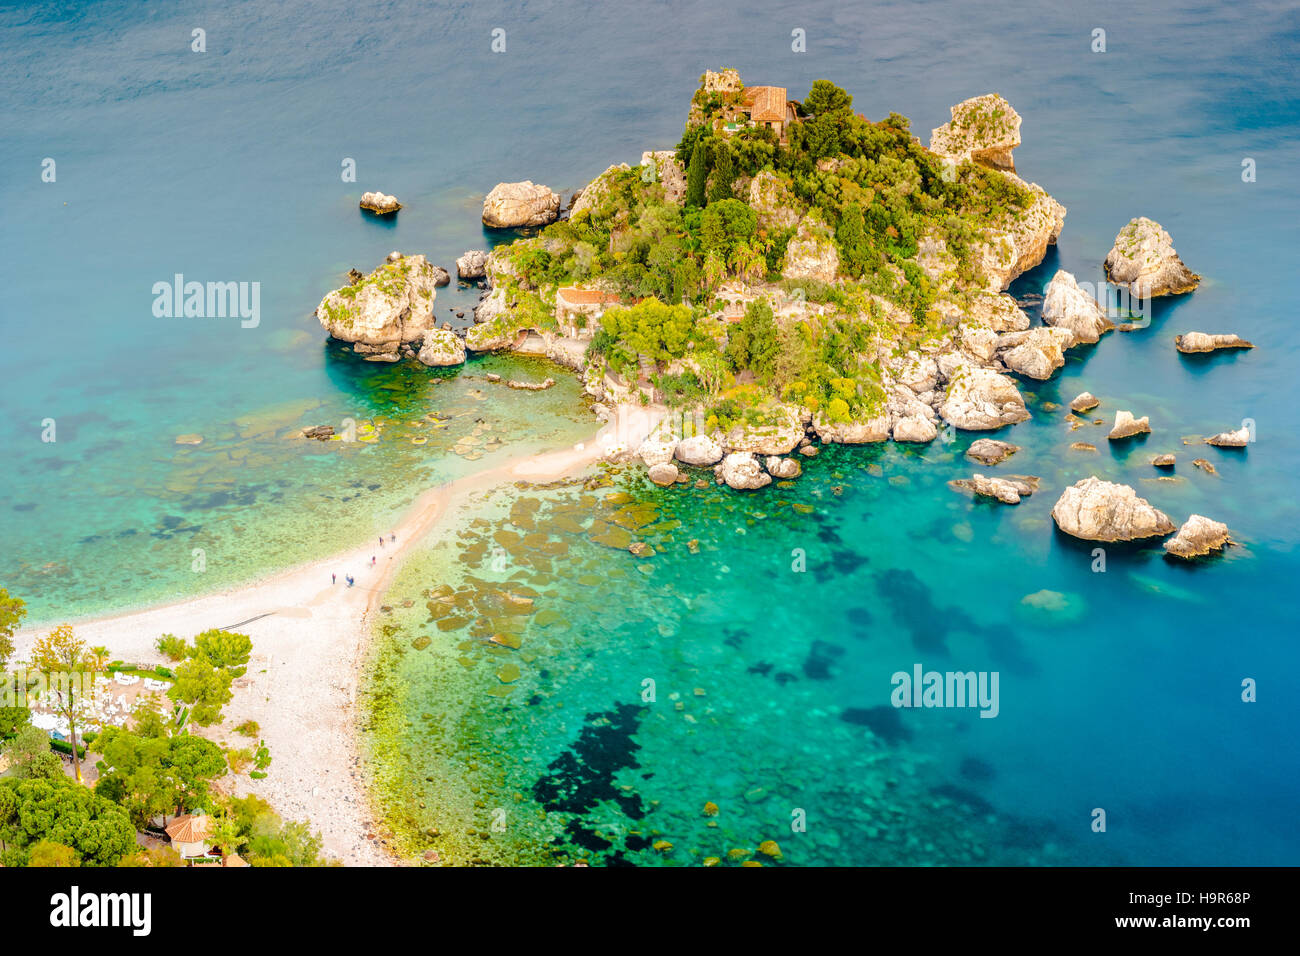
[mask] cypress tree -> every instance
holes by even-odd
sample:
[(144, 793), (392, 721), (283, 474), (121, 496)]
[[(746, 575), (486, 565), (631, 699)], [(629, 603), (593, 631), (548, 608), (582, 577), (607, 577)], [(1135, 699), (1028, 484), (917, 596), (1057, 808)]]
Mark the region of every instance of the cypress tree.
[(730, 149), (724, 142), (719, 142), (713, 150), (713, 183), (708, 192), (708, 201), (713, 202), (733, 198), (732, 187), (735, 177), (734, 167)]
[(706, 184), (708, 172), (707, 139), (702, 137), (697, 140), (692, 151), (688, 171), (687, 190), (685, 200), (686, 204), (691, 206), (702, 207), (706, 204)]

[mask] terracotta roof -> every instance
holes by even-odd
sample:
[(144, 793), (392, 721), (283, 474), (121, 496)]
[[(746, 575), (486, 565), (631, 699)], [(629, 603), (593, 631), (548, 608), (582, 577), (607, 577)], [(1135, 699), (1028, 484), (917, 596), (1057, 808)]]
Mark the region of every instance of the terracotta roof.
[(191, 815), (187, 814), (177, 818), (165, 828), (165, 832), (173, 842), (186, 843), (196, 843), (203, 842), (209, 837), (211, 820), (207, 815)]
[(234, 852), (224, 858), (223, 867), (249, 867), (250, 865)]
[(592, 304), (615, 303), (619, 301), (618, 295), (598, 290), (575, 287), (567, 287), (558, 290), (557, 295), (562, 297), (567, 302), (571, 304)]
[(787, 118), (786, 99), (787, 89), (778, 87), (761, 86), (757, 87), (746, 87), (743, 92), (744, 101), (749, 109), (751, 119), (756, 122), (784, 122)]

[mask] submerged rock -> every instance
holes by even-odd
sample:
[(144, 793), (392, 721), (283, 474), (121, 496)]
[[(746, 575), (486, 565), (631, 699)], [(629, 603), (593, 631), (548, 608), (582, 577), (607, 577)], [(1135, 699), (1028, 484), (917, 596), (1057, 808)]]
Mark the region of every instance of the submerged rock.
[(1142, 298), (1189, 292), (1197, 287), (1200, 277), (1187, 268), (1174, 249), (1170, 235), (1157, 223), (1145, 217), (1140, 217), (1131, 220), (1118, 234), (1105, 262), (1108, 278), (1117, 285), (1127, 285), (1131, 295)]
[(988, 477), (976, 473), (971, 479), (957, 479), (950, 483), (953, 487), (971, 491), (980, 496), (990, 497), (1006, 504), (1019, 504), (1022, 497), (1031, 495), (1037, 488), (1039, 480), (1036, 476), (1020, 476)]
[(394, 196), (384, 194), (378, 191), (367, 191), (361, 197), (359, 205), (361, 209), (366, 210), (382, 215), (394, 213), (403, 207)]
[(1107, 437), (1112, 441), (1128, 438), (1139, 434), (1150, 433), (1149, 417), (1134, 418), (1130, 411), (1116, 410), (1113, 427)]
[(1192, 514), (1178, 530), (1176, 535), (1164, 543), (1163, 547), (1168, 554), (1185, 559), (1206, 555), (1223, 548), (1231, 542), (1229, 529), (1227, 525), (1198, 514)]
[(764, 472), (755, 456), (746, 452), (727, 454), (716, 468), (716, 473), (729, 487), (739, 490), (752, 490), (764, 487), (772, 481), (771, 476)]
[(1042, 312), (1044, 322), (1052, 326), (1069, 329), (1073, 333), (1075, 343), (1096, 343), (1102, 334), (1114, 328), (1114, 323), (1107, 318), (1101, 306), (1092, 295), (1080, 288), (1073, 274), (1060, 269), (1053, 277), (1045, 295)]
[(444, 367), (462, 364), (466, 359), (466, 351), (463, 341), (452, 332), (438, 329), (426, 332), (417, 356), (418, 361), (427, 366), (434, 367)]
[(546, 186), (525, 181), (513, 183), (499, 183), (485, 198), (482, 215), (482, 223), (490, 228), (516, 228), (547, 225), (557, 219), (560, 207), (560, 197)]
[(1200, 353), (1233, 348), (1251, 349), (1255, 347), (1252, 343), (1239, 337), (1235, 334), (1214, 334), (1198, 332), (1189, 332), (1175, 337), (1175, 343), (1178, 351), (1184, 353)]
[(966, 453), (967, 457), (986, 465), (996, 465), (1021, 449), (1020, 446), (1000, 440), (985, 438), (981, 438), (973, 442)]
[(1126, 541), (1165, 535), (1174, 531), (1174, 525), (1167, 515), (1155, 508), (1130, 486), (1108, 482), (1092, 476), (1066, 488), (1052, 509), (1052, 517), (1062, 531), (1078, 538), (1097, 541)]

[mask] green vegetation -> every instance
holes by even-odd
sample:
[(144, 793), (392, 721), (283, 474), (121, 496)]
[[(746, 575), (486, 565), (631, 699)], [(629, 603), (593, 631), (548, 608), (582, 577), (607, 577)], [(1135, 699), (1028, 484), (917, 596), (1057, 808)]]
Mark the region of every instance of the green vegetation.
[[(878, 360), (949, 334), (935, 305), (986, 285), (979, 254), (994, 232), (1010, 230), (1035, 197), (1007, 174), (968, 163), (954, 168), (913, 139), (907, 118), (893, 113), (874, 123), (852, 112), (853, 96), (826, 80), (817, 80), (799, 107), (800, 121), (786, 126), (783, 142), (772, 129), (748, 125), (741, 92), (697, 91), (676, 154), (684, 180), (684, 206), (668, 201), (662, 178), (613, 167), (588, 188), (588, 207), (536, 235), (497, 250), (494, 283), (504, 287), (508, 310), (493, 321), (509, 334), (524, 327), (553, 328), (555, 290), (570, 285), (591, 285), (617, 293), (628, 306), (607, 310), (587, 356), (632, 384), (649, 381), (671, 405), (702, 407), (718, 425), (772, 421), (778, 402), (798, 403), (836, 419), (858, 419), (878, 413), (884, 399)], [(835, 280), (781, 279), (791, 243), (797, 240), (800, 256), (839, 263)], [(723, 283), (745, 283), (745, 317), (723, 312)], [(1002, 122), (1003, 116), (967, 117), (976, 132)], [(919, 263), (924, 243), (944, 254)], [(753, 206), (749, 183), (763, 176)]]

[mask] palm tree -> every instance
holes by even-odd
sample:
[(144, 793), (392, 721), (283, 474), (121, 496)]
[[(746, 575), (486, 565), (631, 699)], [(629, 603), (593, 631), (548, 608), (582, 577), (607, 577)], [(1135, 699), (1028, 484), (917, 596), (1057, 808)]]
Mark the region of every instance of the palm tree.
[(95, 661), (95, 670), (103, 670), (108, 657), (111, 651), (106, 646), (100, 645), (91, 648), (90, 651)]

